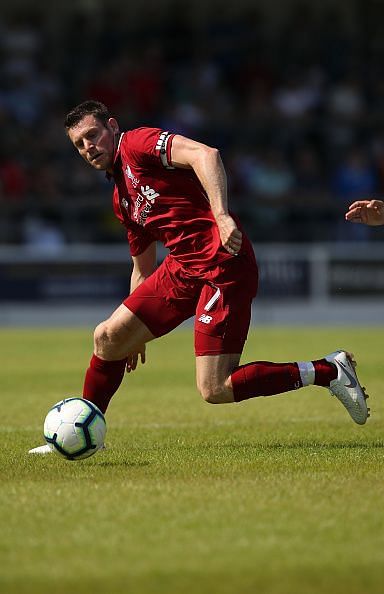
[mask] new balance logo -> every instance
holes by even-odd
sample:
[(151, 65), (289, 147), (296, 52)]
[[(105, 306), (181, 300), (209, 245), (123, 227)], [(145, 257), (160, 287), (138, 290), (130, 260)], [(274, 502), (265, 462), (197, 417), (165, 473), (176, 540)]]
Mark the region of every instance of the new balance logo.
[(198, 321), (200, 321), (204, 323), (205, 324), (210, 324), (210, 323), (212, 320), (212, 316), (206, 315), (207, 314), (202, 314), (198, 319)]

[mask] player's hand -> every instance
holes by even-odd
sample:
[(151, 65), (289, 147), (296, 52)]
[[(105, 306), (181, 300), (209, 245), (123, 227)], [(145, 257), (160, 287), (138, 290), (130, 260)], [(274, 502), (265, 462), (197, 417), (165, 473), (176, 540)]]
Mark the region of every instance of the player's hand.
[(345, 215), (346, 220), (355, 223), (361, 223), (372, 226), (384, 225), (384, 202), (380, 200), (364, 200), (360, 201), (356, 201), (349, 206), (349, 209)]
[(141, 347), (134, 351), (128, 354), (126, 366), (126, 372), (129, 373), (137, 368), (137, 365), (140, 357), (140, 359), (141, 363), (144, 364), (146, 359), (145, 352), (146, 352), (146, 348), (145, 344), (141, 346)]
[(222, 245), (229, 253), (233, 255), (237, 255), (241, 249), (242, 241), (242, 233), (237, 227), (236, 223), (230, 215), (227, 214), (218, 216), (216, 220), (218, 227), (220, 235)]

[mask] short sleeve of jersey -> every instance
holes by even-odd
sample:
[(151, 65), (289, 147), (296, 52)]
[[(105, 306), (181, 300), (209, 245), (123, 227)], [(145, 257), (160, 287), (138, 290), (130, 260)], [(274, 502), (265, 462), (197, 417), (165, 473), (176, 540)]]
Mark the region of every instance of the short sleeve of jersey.
[(167, 169), (173, 169), (171, 159), (171, 147), (174, 134), (158, 128), (143, 127), (128, 131), (124, 135), (121, 150), (124, 153), (129, 154), (129, 158), (141, 166), (160, 164)]

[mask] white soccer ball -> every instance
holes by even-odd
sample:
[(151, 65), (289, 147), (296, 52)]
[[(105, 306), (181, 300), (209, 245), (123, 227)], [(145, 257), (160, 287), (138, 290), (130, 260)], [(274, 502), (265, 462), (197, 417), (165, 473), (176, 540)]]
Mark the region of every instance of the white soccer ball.
[(75, 397), (62, 400), (53, 406), (49, 411), (45, 419), (44, 426), (44, 436), (46, 441), (57, 454), (71, 460), (77, 460), (86, 458), (93, 455), (103, 446), (106, 432), (106, 422), (103, 414), (96, 405), (85, 399)]

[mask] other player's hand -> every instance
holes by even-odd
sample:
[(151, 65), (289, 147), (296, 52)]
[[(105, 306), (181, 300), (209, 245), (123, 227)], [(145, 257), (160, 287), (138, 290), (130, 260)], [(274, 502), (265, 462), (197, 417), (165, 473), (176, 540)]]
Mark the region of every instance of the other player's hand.
[(384, 225), (384, 202), (380, 200), (364, 200), (360, 201), (356, 201), (349, 206), (349, 209), (345, 215), (346, 220), (355, 223), (361, 223), (372, 226)]
[(141, 363), (144, 364), (146, 359), (146, 348), (145, 344), (141, 346), (141, 347), (134, 351), (128, 354), (126, 366), (126, 372), (129, 373), (135, 370), (137, 366), (139, 358), (140, 358)]
[(232, 217), (227, 214), (218, 216), (216, 220), (219, 230), (222, 245), (229, 253), (233, 255), (237, 255), (241, 249), (242, 241), (242, 232), (238, 229), (236, 224)]

